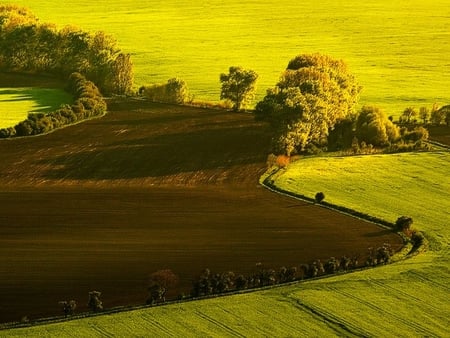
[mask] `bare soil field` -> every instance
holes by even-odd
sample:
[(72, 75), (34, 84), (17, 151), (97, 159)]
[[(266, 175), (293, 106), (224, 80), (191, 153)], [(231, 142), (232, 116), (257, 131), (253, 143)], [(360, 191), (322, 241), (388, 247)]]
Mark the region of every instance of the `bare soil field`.
[(42, 136), (0, 141), (0, 322), (20, 320), (23, 315), (31, 319), (61, 314), (57, 301), (75, 299), (79, 305), (77, 312), (86, 311), (87, 291), (100, 290), (105, 307), (146, 303), (146, 277), (158, 269), (171, 268), (180, 278), (180, 284), (168, 295), (173, 297), (190, 291), (193, 279), (204, 267), (219, 272), (252, 273), (258, 261), (268, 267), (295, 266), (315, 260), (357, 254), (364, 256), (369, 247), (376, 247), (388, 242), (397, 250), (403, 243), (398, 236), (375, 225), (307, 203), (272, 193), (258, 184), (258, 178), (264, 171), (270, 138), (264, 125), (255, 122), (250, 114), (131, 101), (127, 102), (109, 102), (109, 115)]

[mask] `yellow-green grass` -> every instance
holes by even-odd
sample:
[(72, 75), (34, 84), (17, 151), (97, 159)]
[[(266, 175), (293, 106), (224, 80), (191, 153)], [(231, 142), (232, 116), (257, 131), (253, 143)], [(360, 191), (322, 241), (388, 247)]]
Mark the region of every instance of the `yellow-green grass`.
[(257, 99), (261, 99), (268, 87), (273, 87), (290, 59), (298, 54), (318, 52), (345, 60), (364, 88), (360, 104), (376, 104), (385, 109), (388, 114), (398, 116), (407, 106), (430, 106), (435, 102), (442, 105), (450, 102), (450, 43), (450, 8), (448, 0), (431, 0), (392, 1), (388, 0), (362, 1), (307, 0), (303, 1), (278, 0), (260, 1), (189, 1), (185, 0), (151, 1), (126, 0), (70, 1), (70, 11), (57, 0), (42, 1), (34, 0), (9, 0), (28, 7), (44, 22), (54, 22), (61, 26), (69, 24), (91, 31), (103, 30), (115, 37), (123, 50), (132, 54), (137, 86), (152, 83), (164, 83), (170, 78), (176, 76), (186, 80), (196, 99), (218, 101), (220, 92), (219, 74), (227, 71), (229, 66), (238, 65), (255, 70), (260, 75)]
[[(449, 237), (449, 195), (448, 169), (450, 153), (440, 151), (431, 153), (408, 153), (391, 155), (360, 156), (340, 158), (304, 158), (293, 164), (274, 181), (278, 186), (311, 196), (319, 189), (325, 192), (327, 201), (357, 209), (379, 217), (394, 219), (400, 214), (405, 214), (413, 217), (415, 226), (426, 233), (432, 240), (428, 250), (408, 259), (386, 266), (252, 293), (145, 309), (34, 327), (0, 331), (0, 336), (102, 336), (106, 335), (125, 336), (279, 336), (368, 336), (399, 337), (448, 336), (450, 312), (448, 279), (449, 273), (448, 241)], [(353, 187), (355, 191), (345, 191), (349, 187)]]
[(446, 249), (450, 243), (450, 232), (443, 231), (450, 220), (450, 181), (448, 177), (450, 165), (450, 154), (447, 150), (423, 153), (406, 153), (363, 156), (331, 157), (324, 158), (318, 157), (305, 157), (290, 165), (287, 171), (277, 176), (275, 183), (278, 187), (313, 198), (317, 192), (321, 191), (325, 194), (327, 202), (343, 206), (375, 216), (393, 223), (402, 214), (413, 218), (415, 227), (425, 232), (430, 238), (433, 249)]
[(50, 89), (34, 87), (15, 87), (13, 88), (0, 88), (0, 128), (4, 128), (13, 126), (27, 118), (28, 113), (41, 112), (48, 112), (57, 109), (62, 103), (70, 103), (72, 99), (70, 95), (61, 89)]

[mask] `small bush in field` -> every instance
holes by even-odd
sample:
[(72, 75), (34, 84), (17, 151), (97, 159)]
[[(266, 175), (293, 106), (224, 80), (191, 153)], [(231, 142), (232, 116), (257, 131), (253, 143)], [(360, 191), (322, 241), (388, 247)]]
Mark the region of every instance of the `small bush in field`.
[(318, 193), (317, 192), (315, 196), (315, 200), (317, 203), (321, 203), (325, 198), (325, 194), (323, 192), (319, 192)]

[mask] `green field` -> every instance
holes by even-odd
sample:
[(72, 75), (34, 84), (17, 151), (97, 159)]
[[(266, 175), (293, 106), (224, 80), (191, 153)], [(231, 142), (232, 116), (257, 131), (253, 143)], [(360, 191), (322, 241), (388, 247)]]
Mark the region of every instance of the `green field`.
[(33, 112), (48, 112), (56, 109), (63, 103), (70, 103), (72, 99), (68, 93), (60, 89), (53, 89), (33, 87), (15, 87), (13, 88), (0, 88), (0, 129), (3, 128), (13, 126), (27, 118), (28, 113)]
[[(450, 309), (448, 298), (449, 257), (448, 248), (450, 233), (448, 225), (450, 207), (448, 173), (450, 153), (441, 151), (431, 153), (322, 158), (302, 159), (290, 166), (288, 171), (276, 179), (277, 185), (311, 196), (320, 188), (326, 195), (329, 202), (354, 207), (358, 210), (391, 220), (404, 213), (413, 217), (415, 226), (424, 232), (432, 243), (428, 250), (406, 260), (382, 267), (253, 293), (121, 313), (107, 316), (85, 318), (80, 320), (1, 332), (9, 336), (68, 336), (74, 333), (84, 336), (102, 336), (106, 335), (127, 336), (153, 335), (158, 336), (268, 336), (334, 336), (370, 336), (399, 337), (448, 336)], [(333, 181), (326, 180), (329, 172), (333, 173)], [(355, 191), (346, 191), (350, 181)]]
[(90, 31), (103, 30), (117, 38), (120, 48), (133, 55), (137, 85), (161, 82), (175, 76), (185, 79), (197, 99), (218, 100), (220, 91), (219, 74), (227, 71), (229, 66), (238, 65), (255, 70), (260, 75), (257, 99), (261, 99), (268, 87), (273, 87), (289, 60), (300, 53), (320, 52), (346, 61), (364, 89), (360, 100), (362, 104), (378, 104), (390, 114), (397, 115), (408, 106), (430, 106), (435, 102), (441, 105), (450, 103), (450, 49), (449, 38), (450, 7), (448, 0), (374, 1), (363, 2), (354, 0), (342, 2), (332, 0), (295, 2), (286, 0), (254, 1), (175, 1), (101, 0), (93, 2), (71, 1), (69, 10), (58, 1), (17, 0), (12, 2), (28, 7), (44, 22), (53, 22), (61, 26), (71, 24)]
[(314, 198), (315, 194), (320, 191), (324, 192), (327, 202), (337, 205), (342, 205), (393, 222), (401, 215), (413, 216), (414, 226), (427, 232), (431, 236), (438, 236), (433, 243), (446, 249), (450, 244), (450, 237), (445, 232), (440, 233), (447, 225), (450, 218), (450, 181), (448, 177), (450, 162), (450, 153), (446, 151), (425, 153), (406, 153), (383, 155), (339, 157), (326, 158), (314, 157), (301, 159), (290, 166), (288, 171), (276, 178), (276, 185), (286, 190), (297, 192), (308, 197)]

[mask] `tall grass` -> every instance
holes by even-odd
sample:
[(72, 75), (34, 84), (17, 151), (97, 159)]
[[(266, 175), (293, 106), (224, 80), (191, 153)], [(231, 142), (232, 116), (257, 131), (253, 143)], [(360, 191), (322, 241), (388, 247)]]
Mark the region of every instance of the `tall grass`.
[(17, 0), (13, 2), (29, 7), (43, 21), (54, 22), (59, 25), (72, 24), (88, 30), (103, 30), (117, 38), (120, 48), (133, 54), (137, 85), (166, 82), (170, 77), (184, 78), (197, 100), (219, 100), (220, 89), (219, 74), (226, 71), (230, 65), (239, 65), (254, 70), (260, 75), (257, 100), (263, 97), (267, 88), (272, 87), (291, 58), (300, 53), (321, 52), (345, 60), (364, 88), (361, 98), (361, 104), (378, 104), (389, 113), (398, 116), (407, 106), (430, 106), (435, 102), (441, 104), (450, 103), (450, 69), (450, 50), (449, 37), (450, 7), (447, 0), (424, 1), (420, 0), (402, 1), (379, 0), (373, 1), (362, 1), (352, 0), (343, 2), (331, 0), (318, 1), (308, 0), (299, 2), (286, 0), (252, 1), (232, 1), (206, 0), (192, 2), (187, 0), (149, 1), (127, 0), (72, 1), (69, 10), (58, 1)]

